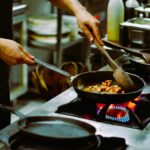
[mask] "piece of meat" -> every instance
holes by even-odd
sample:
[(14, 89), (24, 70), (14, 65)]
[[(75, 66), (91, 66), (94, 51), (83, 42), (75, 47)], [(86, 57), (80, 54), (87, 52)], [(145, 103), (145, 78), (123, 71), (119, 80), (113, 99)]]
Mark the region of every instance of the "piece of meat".
[(99, 84), (87, 86), (86, 87), (85, 86), (83, 90), (87, 92), (100, 93), (114, 94), (121, 93), (125, 93), (125, 92), (120, 86), (115, 83), (112, 82), (112, 80), (105, 80), (105, 81)]

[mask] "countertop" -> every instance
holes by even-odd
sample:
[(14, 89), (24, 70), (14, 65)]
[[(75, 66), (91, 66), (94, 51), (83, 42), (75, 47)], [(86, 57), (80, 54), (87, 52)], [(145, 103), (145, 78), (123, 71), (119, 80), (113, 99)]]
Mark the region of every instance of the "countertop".
[[(59, 106), (68, 103), (77, 97), (77, 94), (73, 88), (74, 87), (72, 87), (67, 90), (63, 92), (57, 96), (51, 99), (39, 107), (28, 114), (28, 116), (63, 116), (67, 117), (81, 120), (93, 125), (97, 130), (97, 134), (101, 135), (105, 137), (117, 137), (124, 138), (128, 147), (125, 149), (130, 150), (149, 150), (150, 148), (150, 123), (142, 130), (127, 127), (108, 124), (100, 122), (90, 121), (92, 120), (83, 119), (75, 117), (62, 114), (55, 113)], [(19, 130), (17, 126), (15, 121), (13, 124), (7, 127), (0, 131), (0, 140), (2, 140), (2, 139), (6, 142), (8, 142), (8, 137), (12, 135)], [(142, 93), (144, 94), (146, 93), (150, 93), (150, 85), (148, 84)], [(110, 70), (109, 66), (105, 66), (102, 70), (104, 71), (106, 70)]]
[[(140, 149), (145, 150), (149, 150), (150, 148), (149, 144), (150, 142), (150, 124), (149, 124), (142, 130), (135, 129), (126, 127), (109, 124), (98, 122), (93, 121), (79, 118), (66, 115), (59, 114), (55, 113), (55, 112), (60, 105), (70, 102), (73, 99), (77, 97), (77, 95), (73, 88), (72, 87), (67, 90), (50, 100), (32, 112), (27, 115), (32, 116), (63, 116), (81, 120), (91, 124), (97, 129), (97, 133), (95, 134), (99, 134), (106, 137), (120, 137), (125, 139), (126, 141), (127, 146), (128, 144), (127, 150), (136, 150)], [(0, 141), (1, 139), (1, 138), (6, 139), (7, 139), (7, 136), (9, 136), (15, 132), (19, 131), (18, 130), (17, 126), (16, 128), (16, 123), (13, 123), (12, 125), (0, 131)], [(14, 126), (13, 130), (9, 127)]]

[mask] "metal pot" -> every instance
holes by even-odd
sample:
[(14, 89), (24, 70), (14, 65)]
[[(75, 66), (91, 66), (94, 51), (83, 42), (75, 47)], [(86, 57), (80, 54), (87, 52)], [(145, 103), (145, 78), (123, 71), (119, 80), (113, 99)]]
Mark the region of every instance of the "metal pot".
[(125, 46), (130, 45), (133, 47), (147, 48), (149, 48), (150, 46), (150, 37), (148, 36), (150, 33), (150, 18), (134, 18), (130, 19), (120, 24), (120, 44)]

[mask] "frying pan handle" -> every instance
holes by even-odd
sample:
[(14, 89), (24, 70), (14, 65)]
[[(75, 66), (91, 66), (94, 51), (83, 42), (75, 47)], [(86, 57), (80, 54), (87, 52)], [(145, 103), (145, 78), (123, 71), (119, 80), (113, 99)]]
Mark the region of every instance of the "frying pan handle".
[(101, 143), (101, 139), (100, 135), (95, 135), (96, 138), (98, 143), (96, 144), (98, 144), (97, 147), (100, 147)]
[(71, 73), (70, 75), (69, 73), (65, 71), (60, 69), (61, 68), (58, 68), (55, 66), (42, 61), (36, 58), (35, 57), (35, 62), (40, 65), (49, 69), (62, 75), (69, 78), (71, 77)]
[(141, 53), (138, 51), (132, 50), (128, 48), (125, 47), (113, 42), (103, 39), (104, 44), (111, 47), (122, 49), (126, 51), (128, 53), (133, 54), (137, 56), (141, 56)]
[(20, 112), (16, 110), (12, 107), (7, 105), (0, 104), (0, 110), (2, 110), (14, 113), (15, 114), (20, 118), (25, 118), (26, 116)]

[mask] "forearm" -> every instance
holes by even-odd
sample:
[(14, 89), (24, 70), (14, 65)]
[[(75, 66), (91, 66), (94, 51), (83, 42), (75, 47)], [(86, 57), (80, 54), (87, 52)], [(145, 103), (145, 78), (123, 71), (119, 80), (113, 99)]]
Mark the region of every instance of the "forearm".
[(86, 7), (82, 6), (78, 0), (50, 0), (52, 4), (53, 4), (58, 7), (76, 16), (77, 16), (78, 12), (79, 14), (81, 10), (82, 12), (85, 8)]
[(93, 42), (93, 39), (96, 38), (102, 46), (103, 44), (103, 43), (101, 39), (99, 28), (100, 26), (100, 22), (92, 16), (93, 15), (89, 13), (83, 5), (82, 6), (78, 0), (50, 0), (52, 3), (53, 4), (61, 9), (66, 10), (68, 12), (69, 12), (75, 16), (77, 20), (77, 22), (80, 28), (84, 33), (89, 40)]
[(1, 38), (0, 39), (0, 60), (2, 56), (3, 46), (3, 40), (5, 39)]

